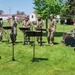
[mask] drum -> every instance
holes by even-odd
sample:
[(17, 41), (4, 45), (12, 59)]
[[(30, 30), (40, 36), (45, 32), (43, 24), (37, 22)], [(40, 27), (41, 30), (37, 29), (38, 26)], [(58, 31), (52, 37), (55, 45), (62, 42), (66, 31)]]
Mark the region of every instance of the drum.
[(69, 46), (74, 47), (75, 45), (75, 41), (74, 37), (70, 36), (69, 36), (65, 38), (65, 42), (66, 46)]

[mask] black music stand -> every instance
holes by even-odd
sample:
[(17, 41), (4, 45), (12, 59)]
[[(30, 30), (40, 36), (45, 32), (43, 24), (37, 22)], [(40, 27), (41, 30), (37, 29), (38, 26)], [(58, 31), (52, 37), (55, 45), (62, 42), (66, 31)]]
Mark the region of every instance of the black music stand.
[(14, 38), (14, 26), (11, 27), (12, 33), (12, 61), (15, 61), (14, 54), (14, 47), (15, 43)]
[(14, 26), (10, 27), (12, 26), (9, 26), (5, 27), (2, 28), (6, 29), (11, 29), (12, 31), (12, 39), (13, 37), (12, 42), (12, 61), (15, 61), (14, 54)]
[(26, 35), (29, 36), (34, 37), (34, 41), (33, 48), (33, 56), (32, 60), (34, 63), (35, 59), (35, 36), (41, 36), (41, 32), (39, 31), (26, 31)]
[[(2, 27), (6, 30), (7, 30), (7, 34), (8, 32), (8, 30), (12, 29), (11, 26), (6, 26)], [(9, 37), (6, 39), (8, 40), (7, 43), (9, 43)]]
[(40, 42), (40, 46), (43, 46), (42, 41), (42, 35), (43, 31), (46, 31), (46, 29), (42, 28), (37, 28), (36, 30), (42, 31), (41, 32)]
[[(25, 32), (26, 31), (31, 29), (28, 27), (21, 27), (19, 28), (20, 30)], [(24, 40), (25, 42), (25, 39)], [(25, 46), (25, 43), (24, 44)]]

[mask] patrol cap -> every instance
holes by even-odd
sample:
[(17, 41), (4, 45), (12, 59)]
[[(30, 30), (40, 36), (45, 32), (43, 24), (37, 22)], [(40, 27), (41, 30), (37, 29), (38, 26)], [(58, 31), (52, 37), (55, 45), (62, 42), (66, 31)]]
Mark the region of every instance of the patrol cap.
[(13, 17), (15, 17), (14, 13), (12, 16)]
[(29, 15), (25, 15), (24, 18), (29, 18)]
[(36, 17), (41, 18), (40, 14)]
[(50, 18), (52, 16), (54, 16), (54, 14), (50, 14)]

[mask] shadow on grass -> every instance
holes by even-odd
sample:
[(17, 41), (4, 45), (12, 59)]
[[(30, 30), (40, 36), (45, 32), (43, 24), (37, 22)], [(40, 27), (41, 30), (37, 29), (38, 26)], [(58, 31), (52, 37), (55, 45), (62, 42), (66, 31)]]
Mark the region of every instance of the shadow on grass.
[(22, 41), (19, 41), (15, 42), (16, 44), (20, 43), (24, 43)]
[(1, 42), (9, 42), (5, 40), (4, 40)]
[[(63, 36), (63, 32), (55, 32), (55, 36), (58, 37), (59, 37)], [(47, 35), (48, 34), (44, 33), (41, 35), (47, 37)]]
[[(58, 42), (54, 42), (53, 46), (56, 45), (60, 44)], [(45, 46), (51, 46), (53, 44), (49, 43), (51, 44), (45, 44)]]
[(56, 32), (55, 35), (55, 37), (59, 37), (63, 36), (63, 32)]
[[(5, 40), (1, 41), (4, 43), (4, 42), (8, 44), (11, 44), (13, 42), (9, 42)], [(19, 41), (15, 42), (15, 44), (22, 43), (24, 43), (22, 41)]]
[(60, 43), (54, 42), (54, 45), (58, 45)]
[(35, 58), (30, 61), (34, 62), (44, 61), (48, 61), (48, 58)]

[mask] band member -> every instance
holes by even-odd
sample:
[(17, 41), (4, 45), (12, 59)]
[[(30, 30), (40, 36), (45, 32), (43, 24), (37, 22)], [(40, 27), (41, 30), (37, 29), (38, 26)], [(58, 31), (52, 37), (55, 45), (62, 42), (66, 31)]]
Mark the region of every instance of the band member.
[[(33, 24), (35, 24), (34, 27), (37, 31), (38, 28), (43, 28), (41, 27), (45, 24), (43, 24), (43, 20), (42, 20), (40, 15), (37, 16), (37, 21)], [(37, 37), (37, 42), (39, 42), (39, 38), (41, 41), (41, 38), (39, 37)], [(39, 29), (39, 31), (40, 31), (40, 30)]]
[(3, 23), (2, 18), (0, 18), (0, 41), (2, 41), (2, 29)]
[(10, 32), (10, 35), (11, 41), (15, 43), (17, 34), (17, 22), (15, 18), (15, 15), (12, 15), (12, 17), (9, 22), (9, 23), (12, 28)]
[(48, 34), (47, 37), (48, 43), (49, 45), (51, 40), (52, 44), (54, 44), (54, 37), (56, 29), (56, 19), (55, 19), (53, 14), (51, 14), (50, 17), (50, 23), (48, 27)]
[[(29, 19), (29, 17), (30, 16), (26, 15), (22, 23), (22, 27), (26, 27), (29, 28), (30, 31), (31, 23)], [(23, 31), (24, 35), (24, 46), (26, 44), (26, 40), (28, 42), (30, 42), (30, 37), (28, 35), (27, 37), (25, 31)]]

